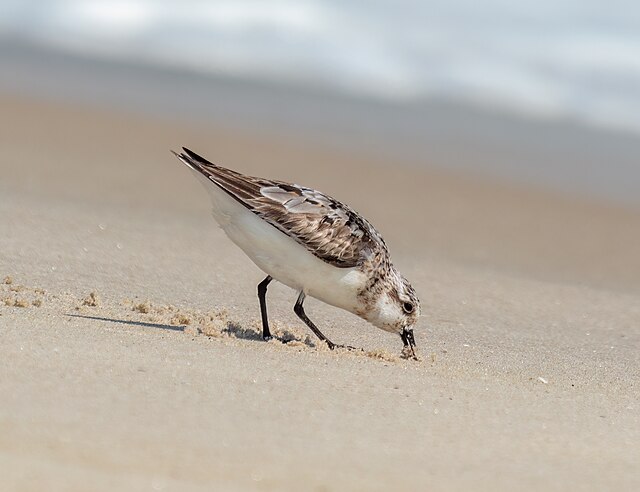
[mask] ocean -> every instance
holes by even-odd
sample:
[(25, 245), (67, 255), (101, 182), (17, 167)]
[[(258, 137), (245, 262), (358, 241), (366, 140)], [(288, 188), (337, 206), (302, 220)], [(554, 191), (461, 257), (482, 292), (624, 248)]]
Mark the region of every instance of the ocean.
[(362, 98), (399, 101), (442, 100), (517, 113), (533, 118), (567, 118), (590, 124), (640, 133), (640, 3), (631, 1), (545, 0), (518, 2), (503, 0), (281, 0), (269, 1), (241, 0), (212, 1), (186, 0), (0, 0), (0, 35), (86, 56), (141, 63), (256, 80), (316, 87)]
[(525, 2), (453, 0), (343, 0), (216, 1), (174, 0), (0, 0), (0, 92), (152, 113), (157, 116), (200, 121), (287, 138), (306, 139), (377, 154), (394, 166), (395, 160), (479, 175), (486, 175), (565, 192), (580, 194), (640, 206), (640, 4), (616, 1), (550, 1)]

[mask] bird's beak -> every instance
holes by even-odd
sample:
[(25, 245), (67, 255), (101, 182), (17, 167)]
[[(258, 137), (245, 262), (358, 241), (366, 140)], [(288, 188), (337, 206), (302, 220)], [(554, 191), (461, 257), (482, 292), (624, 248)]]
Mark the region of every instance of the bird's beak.
[(415, 340), (413, 330), (405, 327), (400, 335), (404, 345), (404, 349), (403, 352), (407, 352), (407, 356), (410, 353), (413, 359), (417, 359), (415, 352)]

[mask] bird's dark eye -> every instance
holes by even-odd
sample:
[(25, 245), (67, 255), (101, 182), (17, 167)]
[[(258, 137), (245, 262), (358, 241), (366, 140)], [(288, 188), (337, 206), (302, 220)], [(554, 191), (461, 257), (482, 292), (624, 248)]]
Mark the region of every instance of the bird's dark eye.
[(414, 308), (413, 304), (412, 304), (408, 302), (404, 302), (403, 304), (403, 308), (406, 313), (410, 313), (412, 312)]

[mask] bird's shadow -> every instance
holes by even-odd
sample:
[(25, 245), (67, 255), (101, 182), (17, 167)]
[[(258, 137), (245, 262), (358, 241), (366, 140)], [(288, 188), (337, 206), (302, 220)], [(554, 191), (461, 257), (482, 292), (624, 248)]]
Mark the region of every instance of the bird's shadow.
[(67, 314), (67, 316), (71, 317), (95, 320), (109, 322), (114, 323), (125, 324), (135, 326), (148, 327), (174, 331), (184, 331), (186, 325), (172, 325), (137, 321), (127, 320), (94, 316), (83, 315), (75, 314)]
[(264, 341), (261, 334), (254, 329), (250, 328), (246, 328), (236, 322), (228, 321), (225, 327), (222, 332), (226, 334), (239, 339), (255, 341)]
[[(221, 331), (231, 336), (239, 339), (264, 342), (263, 341), (262, 333), (252, 328), (246, 328), (236, 322), (228, 321), (226, 328)], [(315, 346), (309, 337), (301, 336), (287, 329), (281, 329), (274, 332), (272, 332), (274, 340), (286, 345), (291, 342), (299, 342), (311, 348)]]
[[(187, 325), (174, 325), (112, 318), (75, 314), (65, 314), (70, 317), (95, 320), (134, 326), (155, 328), (173, 331), (184, 332)], [(228, 321), (225, 327), (220, 331), (224, 334), (238, 339), (263, 342), (262, 334), (251, 328), (247, 328), (236, 322), (232, 321)], [(301, 337), (287, 330), (282, 331), (274, 338), (284, 344), (294, 341), (299, 341), (309, 347), (315, 346), (308, 337)]]

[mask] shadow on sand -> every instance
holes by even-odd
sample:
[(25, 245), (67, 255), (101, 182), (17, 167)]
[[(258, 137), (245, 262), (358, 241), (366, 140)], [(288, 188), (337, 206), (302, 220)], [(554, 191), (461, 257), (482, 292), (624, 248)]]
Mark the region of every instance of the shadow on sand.
[(135, 321), (101, 317), (84, 315), (72, 314), (65, 314), (70, 317), (71, 317), (103, 321), (114, 323), (125, 324), (135, 326), (147, 327), (156, 328), (174, 331), (184, 331), (186, 325), (171, 325), (155, 323)]
[[(157, 323), (128, 320), (76, 314), (66, 314), (66, 316), (77, 318), (88, 319), (135, 326), (155, 328), (173, 331), (183, 332), (187, 325), (173, 325)], [(253, 328), (246, 328), (236, 322), (228, 321), (221, 332), (227, 335), (238, 339), (263, 342), (262, 334)], [(314, 347), (314, 345), (308, 337), (302, 337), (287, 330), (285, 330), (273, 337), (284, 344), (294, 341), (298, 341), (309, 347)]]

